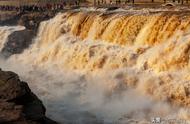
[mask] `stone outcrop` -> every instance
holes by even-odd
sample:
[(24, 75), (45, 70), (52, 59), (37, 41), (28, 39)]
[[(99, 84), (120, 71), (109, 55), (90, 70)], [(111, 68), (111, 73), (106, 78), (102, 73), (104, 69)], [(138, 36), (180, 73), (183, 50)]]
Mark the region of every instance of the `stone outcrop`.
[(26, 29), (25, 30), (17, 31), (14, 32), (8, 36), (8, 41), (4, 46), (4, 47), (1, 52), (2, 52), (2, 53), (4, 57), (8, 57), (13, 54), (17, 54), (22, 53), (24, 49), (28, 48), (32, 42), (32, 40), (35, 34), (34, 31)]
[[(0, 15), (0, 25), (2, 26), (6, 25), (10, 26), (21, 25), (25, 26), (28, 29), (32, 29), (37, 28), (38, 25), (41, 21), (48, 20), (48, 19), (53, 17), (56, 13), (54, 12), (1, 12)], [(34, 25), (30, 25), (31, 21), (32, 21), (36, 24)]]
[(45, 112), (46, 110), (41, 100), (39, 100), (37, 96), (33, 93), (31, 91), (27, 84), (27, 83), (20, 81), (18, 75), (12, 72), (7, 72), (0, 70), (0, 123), (5, 124), (57, 124), (57, 123), (49, 119), (45, 116)]
[[(36, 35), (38, 31), (37, 31), (39, 26), (42, 21), (47, 20), (55, 15), (51, 12), (45, 12), (41, 13), (37, 12), (32, 12), (34, 13), (20, 13), (15, 16), (14, 14), (12, 18), (10, 16), (8, 19), (3, 20), (5, 21), (0, 20), (0, 25), (21, 25), (25, 27), (26, 29), (24, 30), (16, 31), (12, 33), (9, 35), (6, 43), (3, 48), (1, 52), (3, 55), (3, 56), (7, 58), (8, 57), (14, 54), (18, 54), (23, 52), (23, 50), (29, 47), (32, 42), (33, 39)], [(7, 16), (9, 16), (8, 13)]]

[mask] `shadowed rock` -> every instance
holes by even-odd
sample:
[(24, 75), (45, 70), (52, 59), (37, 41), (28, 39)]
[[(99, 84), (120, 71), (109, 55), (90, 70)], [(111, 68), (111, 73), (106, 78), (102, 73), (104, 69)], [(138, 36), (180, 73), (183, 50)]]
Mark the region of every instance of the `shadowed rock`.
[[(14, 16), (8, 20), (0, 21), (0, 25), (20, 25), (25, 27), (26, 28), (25, 30), (17, 31), (14, 32), (9, 35), (6, 43), (3, 48), (1, 52), (3, 56), (7, 58), (8, 57), (14, 54), (18, 54), (23, 52), (23, 50), (29, 47), (32, 42), (32, 39), (36, 36), (37, 32), (39, 26), (42, 21), (47, 20), (55, 15), (51, 12), (44, 13), (46, 12), (42, 13), (37, 12), (35, 13), (20, 13), (16, 16)], [(13, 21), (10, 21), (11, 20)]]
[(37, 96), (31, 92), (30, 88), (28, 87), (27, 83), (20, 81), (19, 77), (15, 73), (11, 72), (0, 71), (0, 123), (5, 124), (57, 124), (57, 123), (49, 119), (45, 116), (45, 110), (46, 112), (44, 105), (43, 105), (41, 100), (39, 100)]
[(27, 29), (19, 31), (16, 31), (14, 32), (8, 36), (8, 42), (5, 44), (3, 49), (2, 50), (2, 54), (6, 57), (8, 57), (13, 54), (17, 54), (22, 53), (24, 49), (28, 48), (29, 46), (32, 42), (32, 40), (35, 34), (35, 32)]

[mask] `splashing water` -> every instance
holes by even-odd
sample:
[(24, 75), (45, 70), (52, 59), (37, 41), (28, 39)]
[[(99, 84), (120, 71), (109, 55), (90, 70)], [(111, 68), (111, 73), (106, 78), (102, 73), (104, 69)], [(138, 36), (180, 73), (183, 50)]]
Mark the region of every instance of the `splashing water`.
[(34, 40), (33, 44), (21, 54), (11, 56), (8, 60), (1, 60), (0, 64), (3, 69), (17, 72), (23, 79), (29, 83), (34, 92), (38, 94), (44, 102), (47, 108), (48, 116), (62, 123), (77, 123), (81, 124), (98, 123), (141, 123), (149, 123), (152, 117), (172, 118), (183, 119), (188, 122), (190, 119), (189, 106), (190, 108), (190, 97), (189, 99), (190, 88), (189, 63), (190, 15), (182, 13), (175, 13), (167, 14), (163, 12), (154, 14), (140, 13), (133, 14), (127, 13), (120, 13), (96, 12), (71, 12), (61, 13), (52, 19), (41, 23), (38, 34)]

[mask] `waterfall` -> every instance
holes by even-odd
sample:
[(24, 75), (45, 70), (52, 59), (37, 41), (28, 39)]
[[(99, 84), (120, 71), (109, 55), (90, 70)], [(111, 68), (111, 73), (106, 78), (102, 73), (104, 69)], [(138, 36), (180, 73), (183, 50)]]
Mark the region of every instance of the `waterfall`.
[[(32, 45), (20, 54), (13, 55), (6, 60), (1, 60), (0, 65), (6, 70), (12, 70), (18, 73), (23, 79), (30, 83), (31, 88), (41, 97), (47, 107), (48, 116), (62, 123), (66, 122), (70, 123), (79, 122), (82, 124), (97, 123), (133, 123), (133, 121), (140, 123), (148, 123), (152, 117), (156, 117), (182, 119), (189, 121), (190, 117), (189, 109), (190, 105), (190, 99), (189, 95), (190, 91), (189, 61), (190, 43), (190, 16), (180, 13), (172, 13), (168, 14), (164, 12), (137, 14), (112, 12), (80, 11), (69, 11), (71, 12), (60, 13), (53, 18), (41, 23), (36, 36)], [(5, 28), (0, 28), (0, 45), (2, 48), (6, 41), (7, 33), (2, 33), (11, 30), (7, 27)]]

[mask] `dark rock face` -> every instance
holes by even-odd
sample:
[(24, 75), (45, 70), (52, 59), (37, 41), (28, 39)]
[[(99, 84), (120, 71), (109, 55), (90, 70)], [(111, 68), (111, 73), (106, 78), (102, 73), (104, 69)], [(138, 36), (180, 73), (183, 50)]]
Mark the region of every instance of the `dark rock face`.
[[(46, 20), (53, 17), (56, 13), (54, 12), (10, 12), (4, 13), (6, 12), (2, 13), (4, 12), (0, 13), (0, 24), (1, 26), (5, 25), (7, 26), (22, 25), (26, 27), (28, 29), (32, 29), (37, 28), (39, 23), (42, 21)], [(35, 26), (30, 24), (30, 21), (33, 21), (35, 24)]]
[(42, 12), (43, 13), (37, 12), (35, 13), (23, 13), (20, 17), (17, 22), (17, 25), (21, 25), (26, 27), (26, 29), (33, 30), (36, 32), (38, 28), (40, 23), (43, 21), (47, 20), (55, 16), (55, 13), (49, 12), (46, 13), (45, 11), (44, 13)]
[[(2, 55), (6, 58), (14, 54), (18, 54), (23, 52), (23, 50), (29, 47), (32, 42), (32, 39), (37, 35), (37, 31), (40, 23), (45, 20), (49, 20), (48, 19), (53, 17), (54, 15), (54, 13), (50, 13), (46, 12), (42, 13), (37, 12), (35, 13), (20, 13), (16, 16), (13, 16), (13, 18), (7, 20), (1, 21), (0, 20), (0, 25), (21, 25), (25, 27), (26, 28), (25, 30), (17, 31), (14, 32), (8, 36), (8, 40), (6, 44), (4, 46), (1, 52)], [(12, 21), (9, 21), (10, 20)]]
[(19, 76), (12, 72), (8, 72), (2, 71), (0, 69), (0, 123), (5, 124), (57, 124), (57, 123), (49, 119), (45, 116), (45, 108), (43, 104), (38, 98), (35, 94), (32, 93), (27, 84), (27, 83), (20, 81)]
[(119, 7), (114, 6), (112, 7), (107, 8), (107, 11), (110, 11), (118, 9)]
[(1, 52), (5, 57), (8, 57), (12, 55), (13, 54), (17, 54), (22, 53), (24, 49), (28, 48), (29, 46), (32, 42), (32, 40), (35, 34), (35, 32), (31, 30), (25, 29), (26, 30), (16, 31), (14, 32), (8, 36), (8, 41), (4, 46), (4, 47)]

